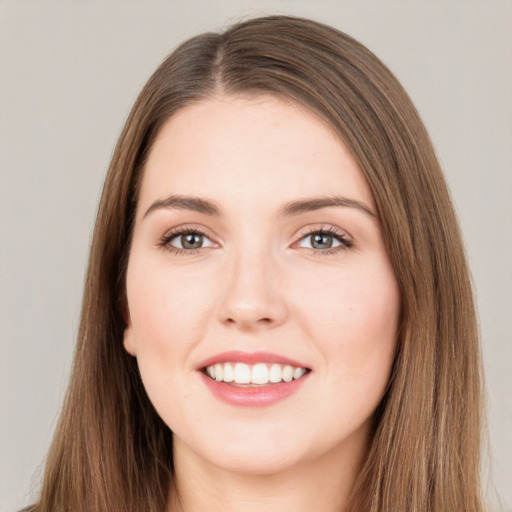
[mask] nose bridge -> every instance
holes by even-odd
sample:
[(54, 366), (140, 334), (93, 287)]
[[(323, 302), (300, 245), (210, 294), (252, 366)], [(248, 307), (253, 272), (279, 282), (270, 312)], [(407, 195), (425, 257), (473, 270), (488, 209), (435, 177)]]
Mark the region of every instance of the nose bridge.
[(224, 290), (223, 299), (219, 309), (220, 321), (226, 324), (235, 325), (243, 329), (251, 329), (278, 325), (283, 321), (286, 315), (286, 307), (282, 288), (280, 284), (280, 263), (270, 244), (258, 242), (253, 239), (242, 243), (228, 255), (223, 282)]

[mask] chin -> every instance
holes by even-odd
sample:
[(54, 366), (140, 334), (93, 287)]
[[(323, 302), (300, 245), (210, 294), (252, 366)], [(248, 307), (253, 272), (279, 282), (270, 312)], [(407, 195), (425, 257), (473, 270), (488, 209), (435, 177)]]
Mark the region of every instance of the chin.
[(287, 454), (280, 450), (270, 451), (272, 450), (249, 450), (245, 448), (243, 453), (225, 453), (223, 457), (214, 458), (210, 463), (225, 471), (241, 475), (260, 476), (270, 476), (287, 472), (299, 466), (301, 459), (297, 454)]
[(193, 439), (180, 439), (175, 436), (175, 448), (174, 452), (178, 457), (186, 452), (193, 453), (197, 463), (201, 464), (206, 463), (227, 472), (243, 475), (255, 475), (268, 476), (287, 471), (298, 465), (306, 458), (310, 458), (310, 454), (306, 453), (304, 449), (305, 443), (295, 443), (289, 436), (277, 435), (260, 431), (258, 436), (251, 432), (238, 436), (232, 432), (217, 437), (214, 433), (202, 438), (210, 440), (206, 445), (202, 442), (196, 444)]

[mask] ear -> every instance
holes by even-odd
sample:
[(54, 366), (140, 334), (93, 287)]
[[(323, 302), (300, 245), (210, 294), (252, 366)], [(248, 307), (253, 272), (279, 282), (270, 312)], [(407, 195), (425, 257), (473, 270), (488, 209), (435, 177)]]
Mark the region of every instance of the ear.
[(126, 351), (132, 356), (136, 356), (136, 346), (134, 338), (133, 327), (131, 321), (130, 316), (128, 311), (126, 311), (125, 316), (126, 323), (126, 327), (124, 331), (123, 340), (123, 345)]
[(130, 355), (135, 356), (136, 356), (136, 352), (135, 345), (133, 337), (133, 329), (127, 327), (124, 332), (123, 343), (125, 349)]

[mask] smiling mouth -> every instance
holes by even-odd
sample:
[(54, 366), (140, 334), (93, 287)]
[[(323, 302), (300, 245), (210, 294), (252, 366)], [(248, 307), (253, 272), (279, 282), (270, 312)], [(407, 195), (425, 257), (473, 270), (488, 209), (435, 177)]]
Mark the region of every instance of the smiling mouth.
[(252, 387), (267, 386), (273, 384), (288, 383), (299, 379), (311, 371), (311, 369), (276, 363), (271, 364), (259, 363), (252, 365), (241, 363), (227, 362), (210, 365), (203, 368), (203, 372), (210, 378), (218, 382), (223, 382), (238, 387)]

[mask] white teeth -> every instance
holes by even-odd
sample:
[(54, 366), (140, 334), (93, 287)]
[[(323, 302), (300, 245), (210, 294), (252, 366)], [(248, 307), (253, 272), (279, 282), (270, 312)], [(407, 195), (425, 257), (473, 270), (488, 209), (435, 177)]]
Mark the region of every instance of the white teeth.
[(282, 378), (282, 369), (280, 364), (272, 364), (270, 368), (270, 374), (269, 379), (271, 383), (277, 383), (281, 382)]
[(214, 366), (215, 372), (215, 380), (219, 381), (223, 381), (223, 374), (224, 370), (223, 369), (223, 365), (219, 364), (215, 364), (215, 368)]
[(250, 368), (247, 364), (241, 363), (236, 363), (234, 371), (234, 382), (238, 384), (249, 384), (251, 381), (251, 372)]
[(285, 382), (291, 382), (293, 379), (293, 367), (289, 365), (287, 365), (283, 367), (282, 377)]
[(251, 374), (251, 383), (258, 384), (268, 384), (269, 380), (269, 372), (267, 367), (264, 363), (260, 363), (253, 366)]
[(294, 367), (290, 365), (284, 365), (276, 363), (269, 365), (265, 363), (258, 363), (252, 366), (244, 363), (217, 363), (206, 368), (206, 374), (211, 378), (220, 382), (232, 383), (244, 385), (250, 384), (259, 385), (266, 385), (270, 383), (290, 382), (301, 377), (307, 373), (306, 368), (298, 367)]
[(306, 372), (307, 371), (303, 368), (294, 368), (293, 373), (293, 379), (297, 379), (303, 376)]
[(227, 362), (224, 366), (223, 380), (228, 383), (233, 382), (235, 378), (234, 369), (232, 365), (228, 363)]

